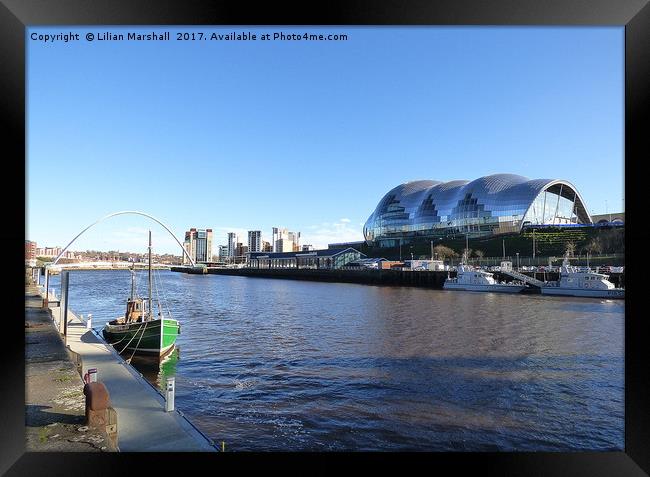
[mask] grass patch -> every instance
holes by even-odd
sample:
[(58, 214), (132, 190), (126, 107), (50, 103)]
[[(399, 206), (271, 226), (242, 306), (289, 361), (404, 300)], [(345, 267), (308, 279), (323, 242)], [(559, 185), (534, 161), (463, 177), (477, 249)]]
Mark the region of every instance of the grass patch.
[(65, 399), (79, 397), (83, 395), (83, 392), (78, 390), (73, 390), (75, 391), (69, 391), (64, 393), (60, 395), (60, 397)]
[(60, 375), (53, 379), (57, 382), (61, 383), (66, 382), (70, 382), (72, 379), (73, 378), (69, 375)]

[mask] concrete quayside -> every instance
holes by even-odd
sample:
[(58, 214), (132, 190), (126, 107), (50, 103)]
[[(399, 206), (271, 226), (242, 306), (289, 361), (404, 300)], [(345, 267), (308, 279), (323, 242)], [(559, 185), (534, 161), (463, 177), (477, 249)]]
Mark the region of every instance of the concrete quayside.
[[(275, 268), (269, 269), (244, 267), (238, 268), (206, 267), (172, 266), (170, 271), (192, 274), (210, 274), (252, 277), (350, 283), (371, 285), (408, 286), (442, 289), (445, 280), (449, 277), (453, 278), (457, 275), (455, 271), (420, 271), (385, 269), (360, 269), (356, 270), (348, 269)], [(557, 272), (523, 272), (521, 274), (540, 281), (556, 281), (560, 276)], [(611, 273), (610, 280), (618, 287), (624, 286), (624, 273)], [(496, 280), (509, 282), (515, 278), (509, 274), (501, 272), (492, 272)]]
[[(167, 412), (165, 396), (128, 363), (109, 345), (104, 341), (99, 332), (88, 328), (86, 322), (69, 310), (67, 312), (67, 326), (63, 326), (61, 319), (63, 313), (59, 301), (50, 294), (48, 309), (51, 320), (64, 344), (79, 359), (81, 377), (93, 368), (97, 370), (97, 381), (104, 384), (110, 395), (110, 401), (117, 414), (118, 450), (130, 452), (183, 451), (217, 451), (217, 447), (177, 409)], [(39, 297), (44, 298), (43, 290), (39, 290)]]
[(73, 357), (64, 344), (52, 320), (50, 311), (42, 306), (43, 300), (36, 286), (27, 286), (25, 293), (25, 449), (30, 452), (72, 451), (95, 452), (111, 452), (117, 450), (111, 438), (100, 428), (92, 428), (86, 425), (84, 410), (83, 382)]

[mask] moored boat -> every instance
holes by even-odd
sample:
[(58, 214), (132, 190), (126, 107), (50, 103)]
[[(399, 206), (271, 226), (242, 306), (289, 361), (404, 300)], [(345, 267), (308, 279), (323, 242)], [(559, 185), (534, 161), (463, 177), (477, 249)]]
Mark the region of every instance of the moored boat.
[(605, 274), (593, 272), (592, 270), (580, 271), (577, 267), (570, 265), (569, 258), (565, 256), (560, 271), (559, 281), (551, 282), (546, 282), (541, 289), (541, 294), (548, 295), (586, 297), (600, 298), (621, 299), (625, 299), (625, 290), (622, 288), (616, 288), (615, 285), (608, 280), (609, 276)]
[(164, 356), (173, 350), (177, 336), (180, 332), (180, 325), (178, 321), (170, 316), (163, 316), (162, 308), (158, 302), (158, 312), (155, 316), (152, 295), (151, 237), (149, 231), (149, 279), (148, 298), (143, 298), (138, 296), (135, 289), (135, 271), (131, 269), (132, 279), (131, 294), (127, 301), (125, 315), (109, 322), (103, 328), (103, 335), (107, 342), (113, 346), (118, 352), (130, 352), (132, 356), (136, 354)]
[[(469, 252), (468, 235), (466, 235), (466, 247), (463, 256), (462, 262), (457, 268), (457, 274), (455, 278), (448, 276), (443, 285), (443, 289), (448, 290), (474, 291), (487, 292), (512, 293), (520, 293), (526, 288), (525, 284), (513, 282), (505, 283), (501, 283), (496, 280), (492, 273), (468, 265)], [(502, 267), (507, 264), (511, 262), (502, 262)]]
[(499, 283), (494, 279), (493, 274), (479, 269), (475, 269), (470, 266), (465, 264), (460, 264), (457, 270), (457, 276), (454, 278), (447, 278), (443, 285), (443, 289), (448, 290), (478, 291), (487, 292), (518, 293), (525, 289), (525, 285), (512, 282), (508, 283)]

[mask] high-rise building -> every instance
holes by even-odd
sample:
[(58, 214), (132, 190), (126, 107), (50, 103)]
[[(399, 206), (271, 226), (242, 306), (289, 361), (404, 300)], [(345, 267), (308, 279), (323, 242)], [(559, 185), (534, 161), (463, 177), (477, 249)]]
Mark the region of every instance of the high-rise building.
[(195, 262), (207, 262), (211, 260), (212, 254), (212, 229), (207, 229), (203, 230), (198, 230), (197, 234), (196, 257)]
[(206, 261), (212, 261), (213, 253), (213, 246), (212, 248), (213, 240), (213, 233), (212, 229), (206, 229)]
[(272, 246), (272, 252), (277, 252), (277, 241), (283, 238), (283, 235), (287, 233), (287, 229), (282, 229), (277, 227), (273, 227), (272, 230), (272, 238), (271, 242)]
[(228, 246), (226, 245), (219, 245), (218, 247), (219, 259), (222, 260), (226, 259), (228, 256)]
[(246, 254), (248, 250), (248, 246), (243, 245), (243, 243), (239, 242), (236, 244), (235, 253), (235, 257), (242, 257)]
[(258, 252), (262, 251), (261, 231), (257, 230), (255, 231), (248, 231), (248, 252)]
[(262, 241), (262, 252), (272, 252), (272, 246), (270, 242), (266, 241)]
[(292, 243), (292, 250), (290, 251), (300, 251), (300, 243), (299, 245), (300, 239), (300, 232), (288, 232), (288, 238)]
[[(192, 259), (197, 263), (210, 261), (212, 256), (212, 229), (201, 229), (191, 228), (190, 230), (185, 232), (184, 248)], [(185, 254), (183, 256), (183, 263), (185, 264), (190, 263)]]
[(228, 257), (234, 257), (236, 253), (236, 250), (238, 238), (237, 234), (233, 232), (229, 232), (227, 235), (228, 243), (227, 241), (228, 253)]
[(275, 253), (293, 252), (293, 242), (290, 240), (282, 238), (283, 239), (278, 239), (276, 242), (276, 248)]
[[(273, 252), (294, 251), (299, 251), (300, 232), (292, 232), (285, 228), (272, 227), (272, 242)], [(290, 244), (290, 246), (282, 242), (282, 246), (285, 250), (280, 250), (279, 245), (281, 240), (285, 241)], [(287, 250), (287, 246), (290, 248)]]
[(190, 230), (185, 232), (185, 236), (183, 246), (187, 253), (187, 255), (183, 253), (183, 264), (189, 264), (190, 262), (187, 256), (188, 254), (194, 261), (196, 254), (196, 228), (191, 228)]

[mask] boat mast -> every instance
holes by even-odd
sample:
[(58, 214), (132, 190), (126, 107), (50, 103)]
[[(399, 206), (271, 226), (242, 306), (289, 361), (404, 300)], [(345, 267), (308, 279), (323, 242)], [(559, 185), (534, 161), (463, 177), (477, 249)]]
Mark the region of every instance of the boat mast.
[(149, 288), (148, 292), (149, 292), (148, 298), (149, 314), (149, 320), (153, 319), (152, 310), (153, 306), (152, 305), (152, 247), (151, 236), (151, 232), (149, 229), (149, 243), (148, 252), (149, 256), (148, 281)]
[(135, 296), (135, 278), (134, 265), (132, 265), (131, 274), (132, 281), (131, 294), (131, 299), (133, 300)]

